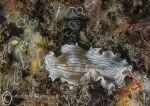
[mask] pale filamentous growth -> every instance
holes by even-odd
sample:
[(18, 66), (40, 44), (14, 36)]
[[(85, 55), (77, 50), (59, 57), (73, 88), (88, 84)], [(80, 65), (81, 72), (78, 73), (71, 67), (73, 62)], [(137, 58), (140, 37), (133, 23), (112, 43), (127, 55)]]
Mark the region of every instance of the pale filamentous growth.
[(61, 52), (63, 54), (58, 57), (55, 57), (53, 52), (48, 52), (50, 53), (46, 55), (45, 60), (45, 68), (49, 71), (51, 79), (54, 80), (59, 77), (62, 81), (66, 81), (70, 84), (75, 85), (79, 84), (84, 81), (83, 80), (92, 78), (96, 81), (101, 79), (101, 83), (102, 87), (107, 88), (105, 89), (119, 88), (123, 86), (124, 86), (124, 78), (126, 75), (122, 73), (126, 71), (131, 72), (132, 68), (132, 66), (128, 64), (129, 63), (125, 60), (120, 58), (119, 55), (115, 54), (111, 51), (104, 51), (101, 55), (99, 51), (102, 49), (98, 48), (89, 48), (91, 49), (87, 51), (83, 49), (76, 45), (71, 45), (65, 44), (63, 47), (62, 45)]

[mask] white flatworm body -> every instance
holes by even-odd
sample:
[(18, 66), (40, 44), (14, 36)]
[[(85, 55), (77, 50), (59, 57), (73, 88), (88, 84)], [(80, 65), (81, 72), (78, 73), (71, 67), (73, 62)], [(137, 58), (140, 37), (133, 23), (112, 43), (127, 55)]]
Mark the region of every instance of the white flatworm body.
[(45, 56), (45, 69), (49, 71), (51, 79), (54, 80), (57, 78), (59, 78), (63, 81), (67, 81), (69, 84), (76, 85), (82, 82), (83, 79), (88, 79), (92, 78), (96, 81), (101, 79), (101, 83), (102, 87), (107, 88), (105, 89), (119, 88), (123, 86), (124, 86), (124, 77), (127, 75), (123, 74), (124, 71), (128, 71), (131, 72), (132, 68), (132, 66), (128, 64), (129, 63), (125, 60), (120, 58), (119, 55), (116, 54), (116, 55), (111, 51), (105, 51), (101, 54), (99, 53), (101, 49), (99, 48), (91, 48), (87, 51), (83, 49), (76, 45), (71, 45), (65, 44), (63, 47), (62, 45), (61, 52), (63, 54), (58, 57), (55, 57), (53, 52), (48, 52), (50, 53)]

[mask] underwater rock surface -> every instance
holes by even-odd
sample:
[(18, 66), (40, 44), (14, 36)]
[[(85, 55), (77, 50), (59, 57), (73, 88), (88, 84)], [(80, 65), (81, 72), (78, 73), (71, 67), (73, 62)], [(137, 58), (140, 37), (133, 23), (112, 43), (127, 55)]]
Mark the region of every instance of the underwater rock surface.
[[(150, 0), (0, 0), (0, 99), (0, 106), (11, 104), (9, 106), (149, 106), (150, 104), (150, 34)], [(73, 45), (77, 42), (79, 46)]]

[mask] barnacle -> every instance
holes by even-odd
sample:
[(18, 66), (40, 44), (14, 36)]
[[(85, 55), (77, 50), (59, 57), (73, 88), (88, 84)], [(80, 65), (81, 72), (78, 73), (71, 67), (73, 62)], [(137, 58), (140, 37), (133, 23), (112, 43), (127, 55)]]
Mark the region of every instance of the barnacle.
[(84, 79), (88, 80), (92, 78), (96, 81), (101, 79), (101, 84), (104, 88), (109, 89), (116, 87), (117, 88), (124, 86), (124, 78), (126, 75), (122, 73), (126, 72), (124, 71), (131, 72), (132, 68), (132, 66), (127, 63), (126, 60), (120, 58), (119, 55), (115, 54), (114, 55), (112, 51), (106, 51), (101, 54), (99, 53), (101, 49), (99, 48), (89, 48), (91, 49), (87, 51), (83, 49), (76, 45), (71, 45), (65, 44), (63, 47), (62, 45), (61, 52), (63, 54), (58, 57), (55, 57), (53, 52), (48, 52), (50, 53), (45, 56), (45, 68), (49, 71), (51, 79), (54, 80), (59, 77), (62, 81), (66, 81), (70, 84), (77, 85), (86, 80)]

